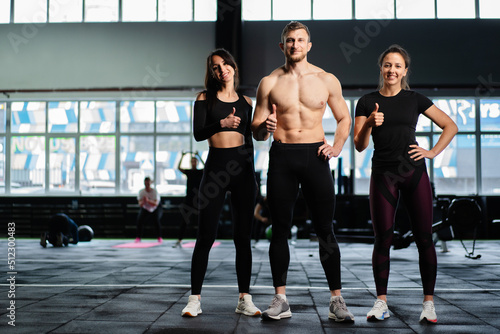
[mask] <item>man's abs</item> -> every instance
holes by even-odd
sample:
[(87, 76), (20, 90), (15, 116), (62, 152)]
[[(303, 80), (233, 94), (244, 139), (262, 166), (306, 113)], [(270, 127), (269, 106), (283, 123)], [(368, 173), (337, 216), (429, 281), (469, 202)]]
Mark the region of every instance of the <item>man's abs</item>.
[(322, 80), (315, 76), (310, 76), (300, 79), (282, 76), (276, 82), (270, 93), (270, 103), (277, 105), (277, 129), (273, 136), (275, 140), (280, 140), (285, 143), (308, 143), (322, 141), (324, 136), (322, 122), (328, 98), (328, 91), (324, 85)]

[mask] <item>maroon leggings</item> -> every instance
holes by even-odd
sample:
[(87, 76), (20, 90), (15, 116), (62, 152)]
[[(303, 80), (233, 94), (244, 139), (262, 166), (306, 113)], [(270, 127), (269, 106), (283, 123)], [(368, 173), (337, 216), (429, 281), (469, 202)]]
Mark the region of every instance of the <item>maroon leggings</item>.
[(431, 189), (429, 180), (425, 167), (415, 169), (402, 175), (388, 172), (380, 173), (373, 172), (370, 184), (370, 207), (375, 238), (374, 248), (372, 256), (372, 263), (377, 295), (387, 295), (387, 289), (390, 265), (390, 248), (392, 244), (395, 216), (399, 197), (400, 195), (407, 208), (411, 223), (413, 233), (419, 254), (419, 265), (424, 294), (433, 296), (437, 273), (437, 259), (432, 237), (433, 206)]

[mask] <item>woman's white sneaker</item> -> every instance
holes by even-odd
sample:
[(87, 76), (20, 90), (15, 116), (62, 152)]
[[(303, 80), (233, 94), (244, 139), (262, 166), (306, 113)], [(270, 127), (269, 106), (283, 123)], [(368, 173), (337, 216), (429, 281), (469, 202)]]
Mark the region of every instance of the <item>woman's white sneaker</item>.
[(425, 320), (428, 322), (433, 323), (437, 323), (437, 317), (433, 301), (426, 301), (424, 302), (423, 303), (423, 310), (420, 316), (420, 321)]
[(378, 299), (377, 299), (374, 304), (373, 308), (368, 312), (367, 317), (368, 320), (375, 320), (373, 319), (379, 320), (383, 320), (390, 317), (387, 304), (384, 300)]
[(195, 295), (190, 295), (189, 297), (187, 306), (183, 309), (181, 315), (183, 316), (196, 317), (197, 315), (202, 313), (201, 307), (201, 303), (197, 296)]
[(257, 316), (261, 315), (261, 311), (254, 304), (252, 300), (252, 296), (248, 294), (243, 296), (243, 298), (239, 298), (238, 304), (236, 309), (235, 312), (241, 314), (248, 316)]

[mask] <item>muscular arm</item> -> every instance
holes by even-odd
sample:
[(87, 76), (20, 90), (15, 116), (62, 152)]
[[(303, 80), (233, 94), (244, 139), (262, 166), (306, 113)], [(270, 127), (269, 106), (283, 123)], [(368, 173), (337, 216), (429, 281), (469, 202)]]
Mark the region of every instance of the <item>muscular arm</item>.
[(272, 111), (270, 107), (269, 94), (271, 90), (272, 86), (272, 78), (266, 77), (261, 80), (257, 90), (256, 105), (252, 122), (251, 127), (253, 134), (254, 138), (259, 141), (265, 141), (270, 137), (270, 133), (267, 128), (266, 123), (267, 120)]
[(335, 132), (333, 147), (333, 156), (337, 157), (340, 153), (349, 135), (351, 124), (351, 119), (347, 105), (342, 95), (341, 84), (335, 76), (330, 74), (326, 77), (329, 93), (328, 104), (330, 107), (337, 122), (337, 128)]

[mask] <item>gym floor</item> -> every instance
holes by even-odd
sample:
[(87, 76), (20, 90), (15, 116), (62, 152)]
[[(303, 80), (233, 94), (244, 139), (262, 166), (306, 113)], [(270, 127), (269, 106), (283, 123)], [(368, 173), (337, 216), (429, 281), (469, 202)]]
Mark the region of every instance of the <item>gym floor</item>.
[[(234, 246), (231, 240), (222, 240), (212, 250), (202, 295), (202, 314), (195, 318), (185, 318), (180, 315), (190, 293), (190, 264), (193, 240), (186, 240), (183, 248), (172, 248), (174, 240), (164, 240), (163, 244), (147, 248), (119, 248), (113, 247), (133, 240), (97, 239), (62, 248), (42, 248), (37, 239), (15, 239), (14, 255), (6, 237), (0, 243), (4, 278), (0, 285), (0, 332), (5, 333), (281, 333), (436, 333), (500, 333), (500, 240), (477, 241), (474, 255), (481, 254), (479, 259), (469, 259), (460, 241), (448, 242), (449, 252), (443, 253), (438, 243), (438, 275), (435, 294), (435, 302), (438, 319), (438, 324), (420, 323), (422, 292), (418, 266), (418, 254), (415, 246), (400, 250), (391, 250), (391, 267), (388, 302), (391, 317), (383, 321), (369, 322), (365, 316), (376, 300), (371, 265), (371, 244), (341, 242), (343, 294), (349, 309), (355, 316), (355, 324), (337, 323), (328, 319), (329, 292), (319, 259), (317, 242), (301, 239), (292, 247), (287, 293), (292, 312), (292, 318), (274, 322), (263, 321), (258, 317), (247, 317), (235, 313), (238, 295), (234, 265)], [(269, 241), (261, 240), (253, 250), (252, 292), (254, 303), (263, 311), (272, 300), (273, 292), (268, 256)], [(15, 257), (15, 262), (10, 269), (6, 262)], [(465, 241), (470, 253), (473, 242)]]

